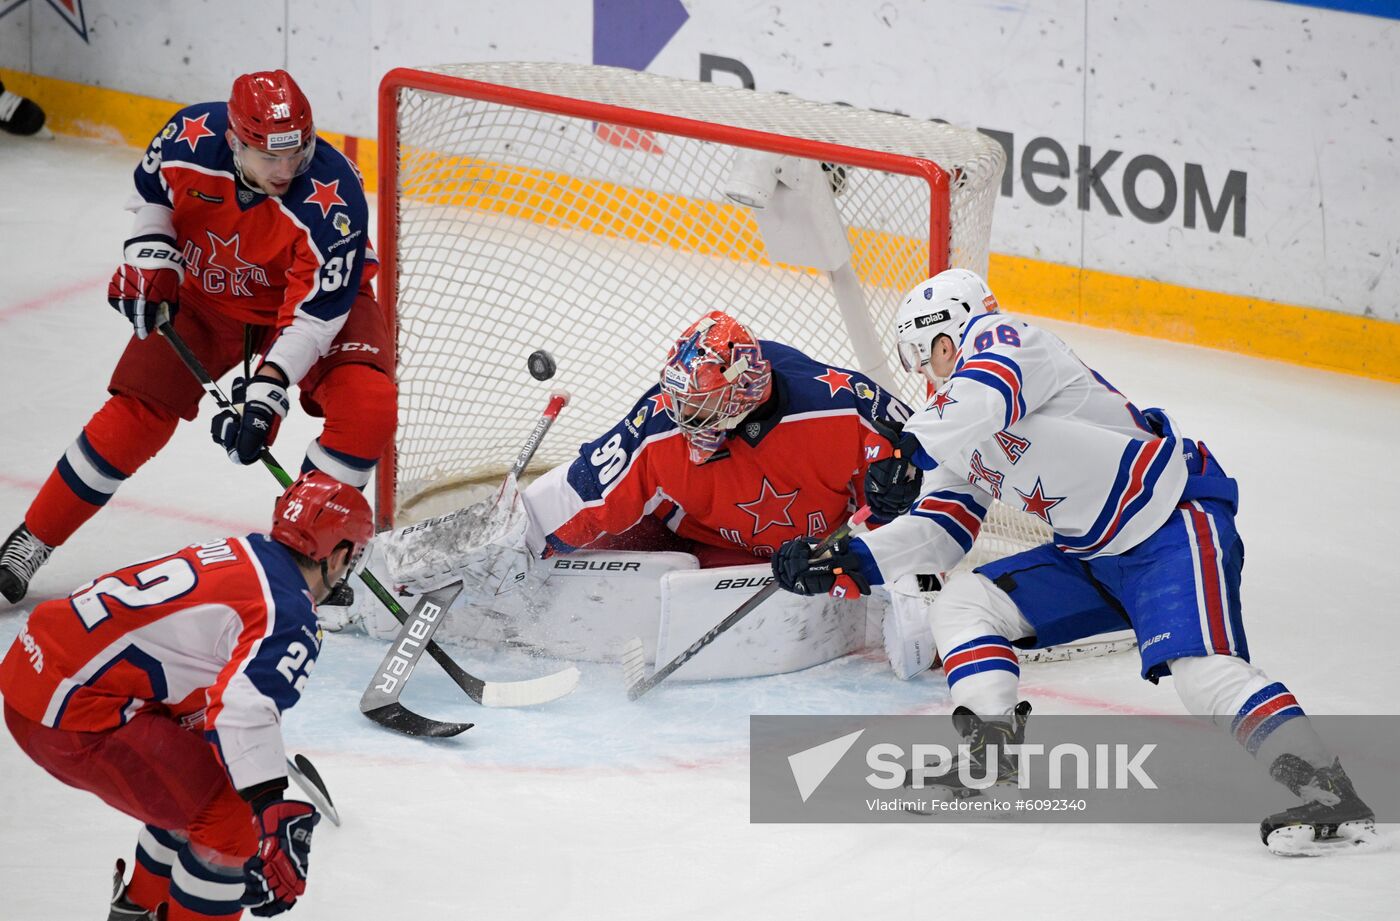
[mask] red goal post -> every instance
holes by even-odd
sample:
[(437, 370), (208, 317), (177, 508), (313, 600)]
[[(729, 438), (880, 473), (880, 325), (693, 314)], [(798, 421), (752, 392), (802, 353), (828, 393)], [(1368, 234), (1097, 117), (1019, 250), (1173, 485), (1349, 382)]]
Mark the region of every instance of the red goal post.
[[(606, 67), (538, 63), (455, 65), (390, 71), (380, 87), (379, 297), (394, 326), (400, 400), (398, 435), (378, 468), (377, 505), (380, 525), (452, 508), (451, 490), (503, 475), (552, 386), (570, 390), (573, 400), (535, 463), (541, 470), (575, 456), (579, 444), (606, 432), (653, 382), (674, 336), (706, 310), (719, 307), (737, 316), (760, 337), (789, 342), (825, 362), (864, 369), (911, 401), (922, 401), (918, 380), (899, 371), (893, 355), (893, 316), (902, 295), (918, 281), (953, 264), (986, 273), (992, 211), (1005, 159), (1000, 144), (974, 131), (924, 120)], [(804, 164), (819, 163), (850, 259), (838, 267), (801, 262), (766, 233), (766, 217), (725, 194), (741, 158), (771, 155), (795, 177)], [(541, 347), (558, 358), (558, 378), (541, 384), (525, 373), (525, 357)]]

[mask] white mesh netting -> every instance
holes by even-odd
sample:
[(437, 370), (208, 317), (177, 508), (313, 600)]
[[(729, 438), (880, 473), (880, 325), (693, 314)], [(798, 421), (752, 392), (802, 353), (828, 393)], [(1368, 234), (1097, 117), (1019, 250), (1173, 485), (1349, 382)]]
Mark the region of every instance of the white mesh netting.
[[(381, 192), (380, 207), (397, 212), (396, 232), (380, 244), (396, 253), (400, 399), (395, 506), (401, 522), (459, 502), (441, 492), (502, 475), (536, 420), (550, 389), (566, 389), (573, 398), (533, 462), (537, 471), (572, 458), (579, 444), (605, 431), (655, 381), (673, 338), (706, 310), (723, 307), (762, 337), (789, 342), (824, 362), (860, 367), (826, 272), (771, 263), (752, 211), (728, 201), (722, 190), (736, 147), (715, 139), (728, 127), (936, 163), (949, 177), (947, 238), (930, 241), (930, 212), (945, 207), (924, 178), (851, 164), (851, 152), (833, 150), (827, 162), (843, 165), (837, 202), (876, 339), (893, 344), (893, 315), (904, 292), (945, 262), (986, 273), (991, 217), (1005, 156), (996, 142), (974, 131), (927, 121), (611, 68), (557, 64), (478, 64), (425, 68), (428, 73), (462, 79), (451, 87), (398, 89), (397, 136), (380, 141), (397, 147), (397, 183)], [(607, 121), (570, 114), (536, 96), (524, 105), (487, 101), (477, 83), (620, 107)], [(539, 347), (552, 351), (560, 367), (554, 380), (539, 384), (526, 373), (525, 358)], [(657, 114), (703, 122), (696, 138), (657, 127)], [(907, 400), (922, 402), (920, 381), (901, 373), (893, 383)]]

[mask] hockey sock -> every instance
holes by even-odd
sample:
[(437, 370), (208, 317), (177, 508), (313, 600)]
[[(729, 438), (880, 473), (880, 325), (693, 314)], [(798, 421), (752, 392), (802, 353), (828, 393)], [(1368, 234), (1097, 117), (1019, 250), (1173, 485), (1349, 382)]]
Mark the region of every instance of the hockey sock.
[(33, 535), (50, 546), (59, 546), (107, 503), (120, 485), (163, 446), (173, 434), (178, 421), (175, 416), (153, 408), (130, 396), (118, 395), (108, 400), (91, 419), (62, 457), (26, 513), (24, 521)]
[(316, 387), (314, 398), (325, 413), (325, 425), (320, 437), (308, 448), (302, 472), (313, 468), (320, 469), (342, 482), (362, 488), (367, 485), (373, 468), (391, 442), (396, 425), (396, 390), (393, 380), (377, 369), (365, 364), (347, 364), (334, 367)]
[(1019, 677), (1018, 659), (1009, 641), (1003, 637), (995, 635), (984, 635), (970, 639), (955, 646), (943, 658), (943, 667), (949, 685), (950, 695), (955, 705), (967, 707), (977, 714), (986, 717), (999, 717), (1010, 713), (1015, 704)]
[(244, 891), (244, 880), (241, 864), (220, 865), (197, 857), (188, 843), (180, 850), (177, 861), (172, 870), (168, 921), (233, 921), (239, 917), (242, 911), (240, 899)]
[(339, 481), (363, 490), (368, 484), (378, 458), (357, 457), (325, 447), (321, 438), (309, 444), (301, 469), (302, 474), (312, 470), (319, 470)]
[(172, 866), (185, 842), (170, 832), (147, 824), (139, 832), (132, 877), (125, 894), (128, 900), (141, 908), (152, 909), (161, 902), (168, 900)]
[(1208, 717), (1231, 733), (1246, 750), (1267, 766), (1281, 753), (1291, 752), (1316, 767), (1329, 766), (1333, 760), (1294, 696), (1282, 683), (1273, 681), (1259, 668), (1237, 657), (1220, 655), (1174, 659), (1170, 664), (1178, 694), (1191, 713)]

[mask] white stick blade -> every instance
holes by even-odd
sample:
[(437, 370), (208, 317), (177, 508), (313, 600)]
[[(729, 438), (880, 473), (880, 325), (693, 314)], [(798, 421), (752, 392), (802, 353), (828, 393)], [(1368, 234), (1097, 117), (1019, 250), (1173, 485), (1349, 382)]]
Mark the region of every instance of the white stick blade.
[(529, 706), (549, 702), (566, 696), (576, 688), (580, 679), (580, 672), (575, 666), (570, 667), (553, 674), (534, 679), (511, 682), (485, 681), (481, 702), (482, 706), (503, 708)]

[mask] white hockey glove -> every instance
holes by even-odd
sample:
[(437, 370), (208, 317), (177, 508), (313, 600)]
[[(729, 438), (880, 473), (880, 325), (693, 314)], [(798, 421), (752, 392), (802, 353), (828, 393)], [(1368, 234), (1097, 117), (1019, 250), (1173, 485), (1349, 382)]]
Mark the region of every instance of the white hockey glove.
[(908, 680), (931, 666), (937, 655), (929, 619), (934, 593), (920, 591), (916, 575), (901, 577), (890, 589), (890, 604), (885, 614), (883, 625), (883, 638), (887, 657), (896, 676), (902, 680)]
[(462, 580), (469, 594), (500, 594), (508, 590), (527, 573), (531, 556), (525, 547), (525, 533), (529, 520), (515, 478), (509, 476), (501, 495), (438, 517), (414, 524), (377, 538), (388, 575), (395, 585), (401, 585), (417, 595)]

